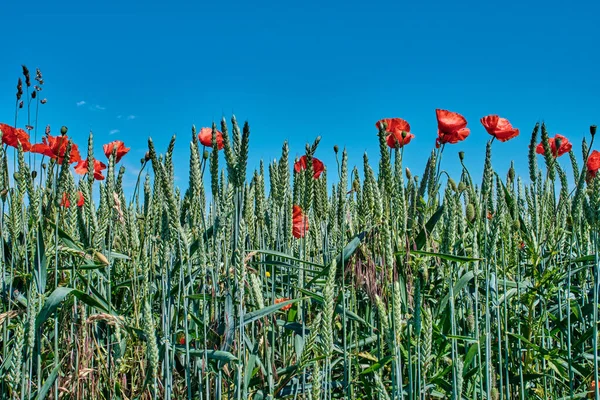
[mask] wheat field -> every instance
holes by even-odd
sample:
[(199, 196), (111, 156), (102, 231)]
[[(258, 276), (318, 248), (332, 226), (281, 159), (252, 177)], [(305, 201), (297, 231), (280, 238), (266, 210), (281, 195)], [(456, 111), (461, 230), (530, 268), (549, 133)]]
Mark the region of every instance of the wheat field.
[[(24, 69), (17, 88), (15, 124), (0, 124), (3, 145), (0, 151), (0, 248), (2, 301), (0, 307), (0, 391), (2, 399), (433, 399), (555, 399), (598, 398), (598, 341), (600, 190), (600, 153), (593, 150), (596, 127), (576, 146), (563, 136), (550, 137), (544, 122), (531, 130), (527, 177), (493, 169), (493, 149), (522, 133), (505, 119), (491, 114), (469, 128), (465, 119), (456, 112), (436, 110), (439, 130), (436, 143), (424, 165), (403, 166), (403, 153), (413, 137), (408, 122), (397, 117), (376, 122), (372, 137), (381, 149), (377, 159), (349, 160), (345, 149), (322, 149), (317, 137), (300, 159), (290, 159), (290, 147), (284, 142), (275, 162), (248, 167), (251, 138), (249, 123), (240, 126), (233, 116), (198, 130), (192, 126), (188, 137), (172, 139), (167, 149), (156, 149), (150, 138), (134, 192), (125, 196), (121, 158), (133, 156), (121, 140), (99, 145), (90, 133), (87, 143), (74, 144), (66, 127), (47, 130), (38, 144), (30, 138), (43, 123), (42, 74)], [(482, 177), (472, 176), (451, 147), (472, 134), (489, 135)], [(189, 146), (189, 180), (183, 188), (174, 187), (174, 146)], [(451, 177), (444, 169), (444, 162), (462, 163), (462, 174)], [(333, 151), (338, 164), (324, 165), (318, 154)]]

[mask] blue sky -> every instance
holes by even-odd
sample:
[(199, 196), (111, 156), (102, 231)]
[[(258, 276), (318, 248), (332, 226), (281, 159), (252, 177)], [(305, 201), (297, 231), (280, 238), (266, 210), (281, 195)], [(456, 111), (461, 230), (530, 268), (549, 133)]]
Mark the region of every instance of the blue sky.
[[(132, 186), (150, 135), (163, 153), (172, 134), (177, 134), (176, 161), (177, 184), (186, 187), (191, 124), (202, 127), (234, 113), (240, 123), (248, 119), (251, 127), (251, 167), (279, 157), (283, 140), (289, 140), (292, 156), (302, 156), (305, 144), (321, 134), (322, 140), (317, 156), (334, 172), (333, 144), (348, 148), (351, 164), (362, 168), (362, 154), (367, 151), (376, 169), (378, 156), (375, 122), (384, 117), (401, 117), (410, 122), (415, 138), (405, 150), (405, 165), (419, 175), (436, 138), (436, 107), (461, 112), (468, 120), (472, 135), (463, 143), (446, 147), (442, 166), (458, 178), (458, 151), (465, 150), (470, 170), (479, 177), (488, 136), (478, 119), (487, 114), (503, 115), (522, 131), (521, 136), (507, 143), (494, 143), (494, 164), (503, 176), (513, 158), (521, 175), (527, 176), (526, 156), (530, 132), (537, 121), (545, 120), (552, 135), (559, 132), (572, 140), (578, 155), (582, 138), (591, 124), (600, 124), (600, 54), (597, 50), (599, 2), (517, 1), (495, 2), (316, 1), (290, 2), (257, 1), (139, 2), (110, 0), (102, 2), (63, 1), (53, 2), (32, 0), (25, 3), (10, 1), (1, 3), (2, 22), (0, 76), (0, 121), (13, 122), (15, 85), (23, 64), (42, 70), (46, 83), (42, 94), (49, 102), (40, 111), (39, 130), (50, 124), (56, 134), (62, 124), (83, 148), (89, 130), (94, 131), (97, 155), (103, 143), (121, 138), (133, 149), (123, 162), (129, 168), (128, 181)], [(27, 123), (23, 113), (19, 125)]]

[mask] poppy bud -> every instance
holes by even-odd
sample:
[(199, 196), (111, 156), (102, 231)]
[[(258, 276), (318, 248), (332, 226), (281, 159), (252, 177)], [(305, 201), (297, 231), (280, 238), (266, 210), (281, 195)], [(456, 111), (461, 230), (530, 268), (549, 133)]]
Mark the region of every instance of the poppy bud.
[(203, 158), (204, 160), (208, 159), (209, 155), (209, 152), (206, 150), (204, 150), (203, 154)]
[(47, 99), (45, 98), (40, 101), (42, 105), (43, 104), (46, 104), (47, 103)]
[(555, 146), (557, 150), (557, 153), (560, 147), (562, 142), (560, 138), (561, 137), (556, 137), (555, 140)]
[(469, 203), (466, 208), (466, 217), (469, 222), (471, 222), (474, 220), (475, 216), (475, 209), (473, 204), (471, 203)]
[(0, 195), (3, 201), (6, 200), (7, 195), (8, 191), (7, 189), (3, 189), (0, 193)]
[(32, 99), (35, 99), (37, 96), (37, 92), (35, 91), (33, 91), (31, 95)]
[(42, 164), (42, 169), (46, 170), (45, 169), (47, 168), (47, 164), (45, 163)]
[(595, 125), (591, 125), (590, 128), (590, 133), (592, 137), (596, 134), (597, 126)]
[(339, 147), (336, 145), (334, 145), (334, 149), (333, 147), (335, 154), (337, 154), (339, 150)]
[(25, 102), (21, 101), (19, 103), (19, 108), (22, 109), (24, 105), (24, 103)]
[(145, 154), (144, 160), (147, 161), (151, 160), (150, 159), (150, 154), (148, 150)]
[(465, 183), (461, 181), (458, 185), (458, 190), (459, 192), (463, 192), (466, 188), (466, 184)]
[(407, 136), (407, 132), (403, 130), (402, 129), (401, 135), (402, 139), (405, 139)]
[(410, 170), (407, 166), (406, 171), (406, 175), (408, 180), (411, 180), (412, 179), (412, 175)]
[(34, 172), (33, 170), (31, 174), (33, 180), (34, 179), (37, 177), (37, 171), (34, 170)]
[(459, 157), (460, 161), (463, 161), (464, 159), (465, 154), (464, 151), (460, 151), (459, 153)]
[(66, 126), (62, 126), (60, 130), (61, 135), (66, 135), (68, 131), (68, 128)]

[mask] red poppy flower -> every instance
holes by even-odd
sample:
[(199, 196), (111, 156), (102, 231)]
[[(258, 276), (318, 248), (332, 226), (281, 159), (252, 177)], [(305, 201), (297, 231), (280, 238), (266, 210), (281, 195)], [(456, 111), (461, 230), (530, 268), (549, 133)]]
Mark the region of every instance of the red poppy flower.
[[(94, 178), (97, 180), (103, 180), (106, 178), (102, 174), (102, 170), (106, 169), (107, 167), (105, 164), (95, 159), (94, 162)], [(80, 175), (85, 175), (88, 171), (88, 160), (86, 159), (79, 162), (75, 167), (75, 172)]]
[[(319, 177), (324, 170), (324, 166), (323, 162), (316, 158), (312, 156), (312, 167), (314, 172), (313, 177), (315, 179), (319, 178)], [(303, 155), (294, 165), (294, 170), (297, 172), (307, 169), (307, 155)]]
[(178, 340), (178, 344), (183, 345), (187, 344), (186, 343), (186, 339), (185, 336), (182, 335)]
[[(387, 143), (390, 148), (396, 148), (396, 139), (399, 144), (398, 146), (402, 147), (410, 142), (414, 136), (414, 135), (410, 133), (410, 126), (408, 122), (400, 118), (389, 118), (380, 120), (376, 124), (376, 128), (382, 130), (380, 129), (384, 128), (383, 122), (387, 126), (385, 129), (388, 135), (386, 139)], [(405, 132), (405, 138), (402, 137), (403, 132)]]
[(455, 112), (440, 109), (436, 109), (436, 115), (438, 123), (438, 137), (436, 140), (436, 147), (438, 147), (442, 144), (455, 144), (466, 139), (470, 133), (470, 129), (466, 128), (467, 122), (463, 116)]
[(293, 205), (293, 234), (295, 238), (300, 238), (304, 237), (309, 228), (308, 221), (308, 217), (304, 215), (302, 208), (297, 205)]
[[(46, 137), (42, 138), (42, 143), (34, 144), (31, 148), (31, 152), (41, 154), (58, 160), (58, 164), (62, 164), (69, 139), (67, 135), (54, 137), (48, 134)], [(81, 160), (81, 156), (76, 144), (72, 143), (70, 154), (70, 164), (82, 161)]]
[(109, 158), (113, 151), (114, 146), (115, 147), (117, 148), (116, 153), (115, 163), (118, 163), (124, 155), (128, 153), (131, 149), (125, 147), (124, 142), (123, 142), (119, 140), (103, 145), (103, 149), (105, 154), (107, 158)]
[[(275, 299), (275, 304), (277, 304), (290, 300), (289, 298), (279, 298)], [(281, 310), (285, 311), (289, 310), (292, 306), (292, 304), (288, 304), (286, 305), (281, 307)]]
[(84, 205), (85, 201), (83, 194), (80, 190), (78, 193), (78, 199), (77, 206), (80, 207), (82, 207)]
[[(556, 134), (554, 138), (550, 138), (548, 141), (550, 146), (553, 157), (556, 158), (564, 154), (569, 152), (572, 148), (572, 144), (568, 140), (567, 138), (560, 134)], [(536, 148), (536, 154), (543, 154), (545, 153), (542, 141), (540, 142)], [(558, 142), (558, 148), (556, 147)]]
[(65, 192), (64, 192), (61, 200), (59, 203), (60, 206), (63, 207), (69, 208), (70, 206), (70, 202), (68, 194)]
[[(207, 147), (212, 147), (212, 128), (201, 128), (198, 138), (201, 143), (202, 144)], [(222, 150), (224, 146), (222, 133), (217, 130), (216, 135), (218, 150)]]
[(493, 215), (494, 217), (493, 213), (492, 213), (488, 211), (487, 214), (487, 219), (489, 220), (493, 219)]
[(19, 142), (24, 152), (28, 152), (31, 147), (29, 136), (23, 129), (13, 128), (13, 127), (3, 123), (0, 123), (0, 131), (2, 131), (2, 142), (5, 144), (18, 149)]
[(480, 121), (488, 133), (493, 136), (501, 142), (505, 142), (519, 135), (519, 129), (513, 128), (510, 122), (506, 118), (502, 118), (497, 115), (489, 115), (480, 119)]
[(586, 164), (587, 170), (587, 179), (588, 181), (592, 178), (596, 176), (597, 173), (600, 168), (600, 153), (596, 150), (594, 150), (590, 155), (588, 159)]

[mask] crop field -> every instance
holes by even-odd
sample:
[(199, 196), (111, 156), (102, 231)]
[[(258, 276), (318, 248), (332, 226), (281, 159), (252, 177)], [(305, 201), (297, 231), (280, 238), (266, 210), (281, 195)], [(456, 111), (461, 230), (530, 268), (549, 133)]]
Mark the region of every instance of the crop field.
[[(378, 157), (350, 161), (344, 148), (322, 149), (319, 136), (303, 150), (291, 148), (284, 142), (269, 164), (247, 165), (252, 143), (251, 125), (232, 118), (190, 128), (189, 136), (173, 138), (166, 149), (157, 149), (149, 138), (135, 189), (124, 192), (122, 158), (133, 157), (128, 142), (99, 143), (91, 133), (86, 143), (74, 143), (66, 126), (44, 128), (43, 75), (25, 68), (17, 86), (15, 120), (0, 124), (2, 146), (0, 150), (0, 399), (382, 399), (599, 399), (598, 331), (600, 218), (600, 152), (594, 150), (596, 127), (591, 126), (582, 143), (573, 143), (563, 135), (551, 135), (543, 122), (520, 132), (503, 117), (491, 114), (469, 124), (459, 112), (437, 109), (438, 132), (431, 134), (432, 149), (421, 165), (403, 165), (403, 155), (414, 136), (407, 121), (398, 117), (373, 121), (371, 140), (380, 145)], [(494, 169), (494, 149), (518, 135), (530, 135), (527, 177)], [(489, 135), (481, 177), (472, 175), (452, 146), (472, 135)], [(189, 182), (175, 187), (174, 146), (189, 146)], [(463, 165), (461, 175), (449, 176), (443, 164)], [(319, 157), (333, 151), (337, 162), (326, 166)], [(305, 154), (292, 160), (290, 153)]]

